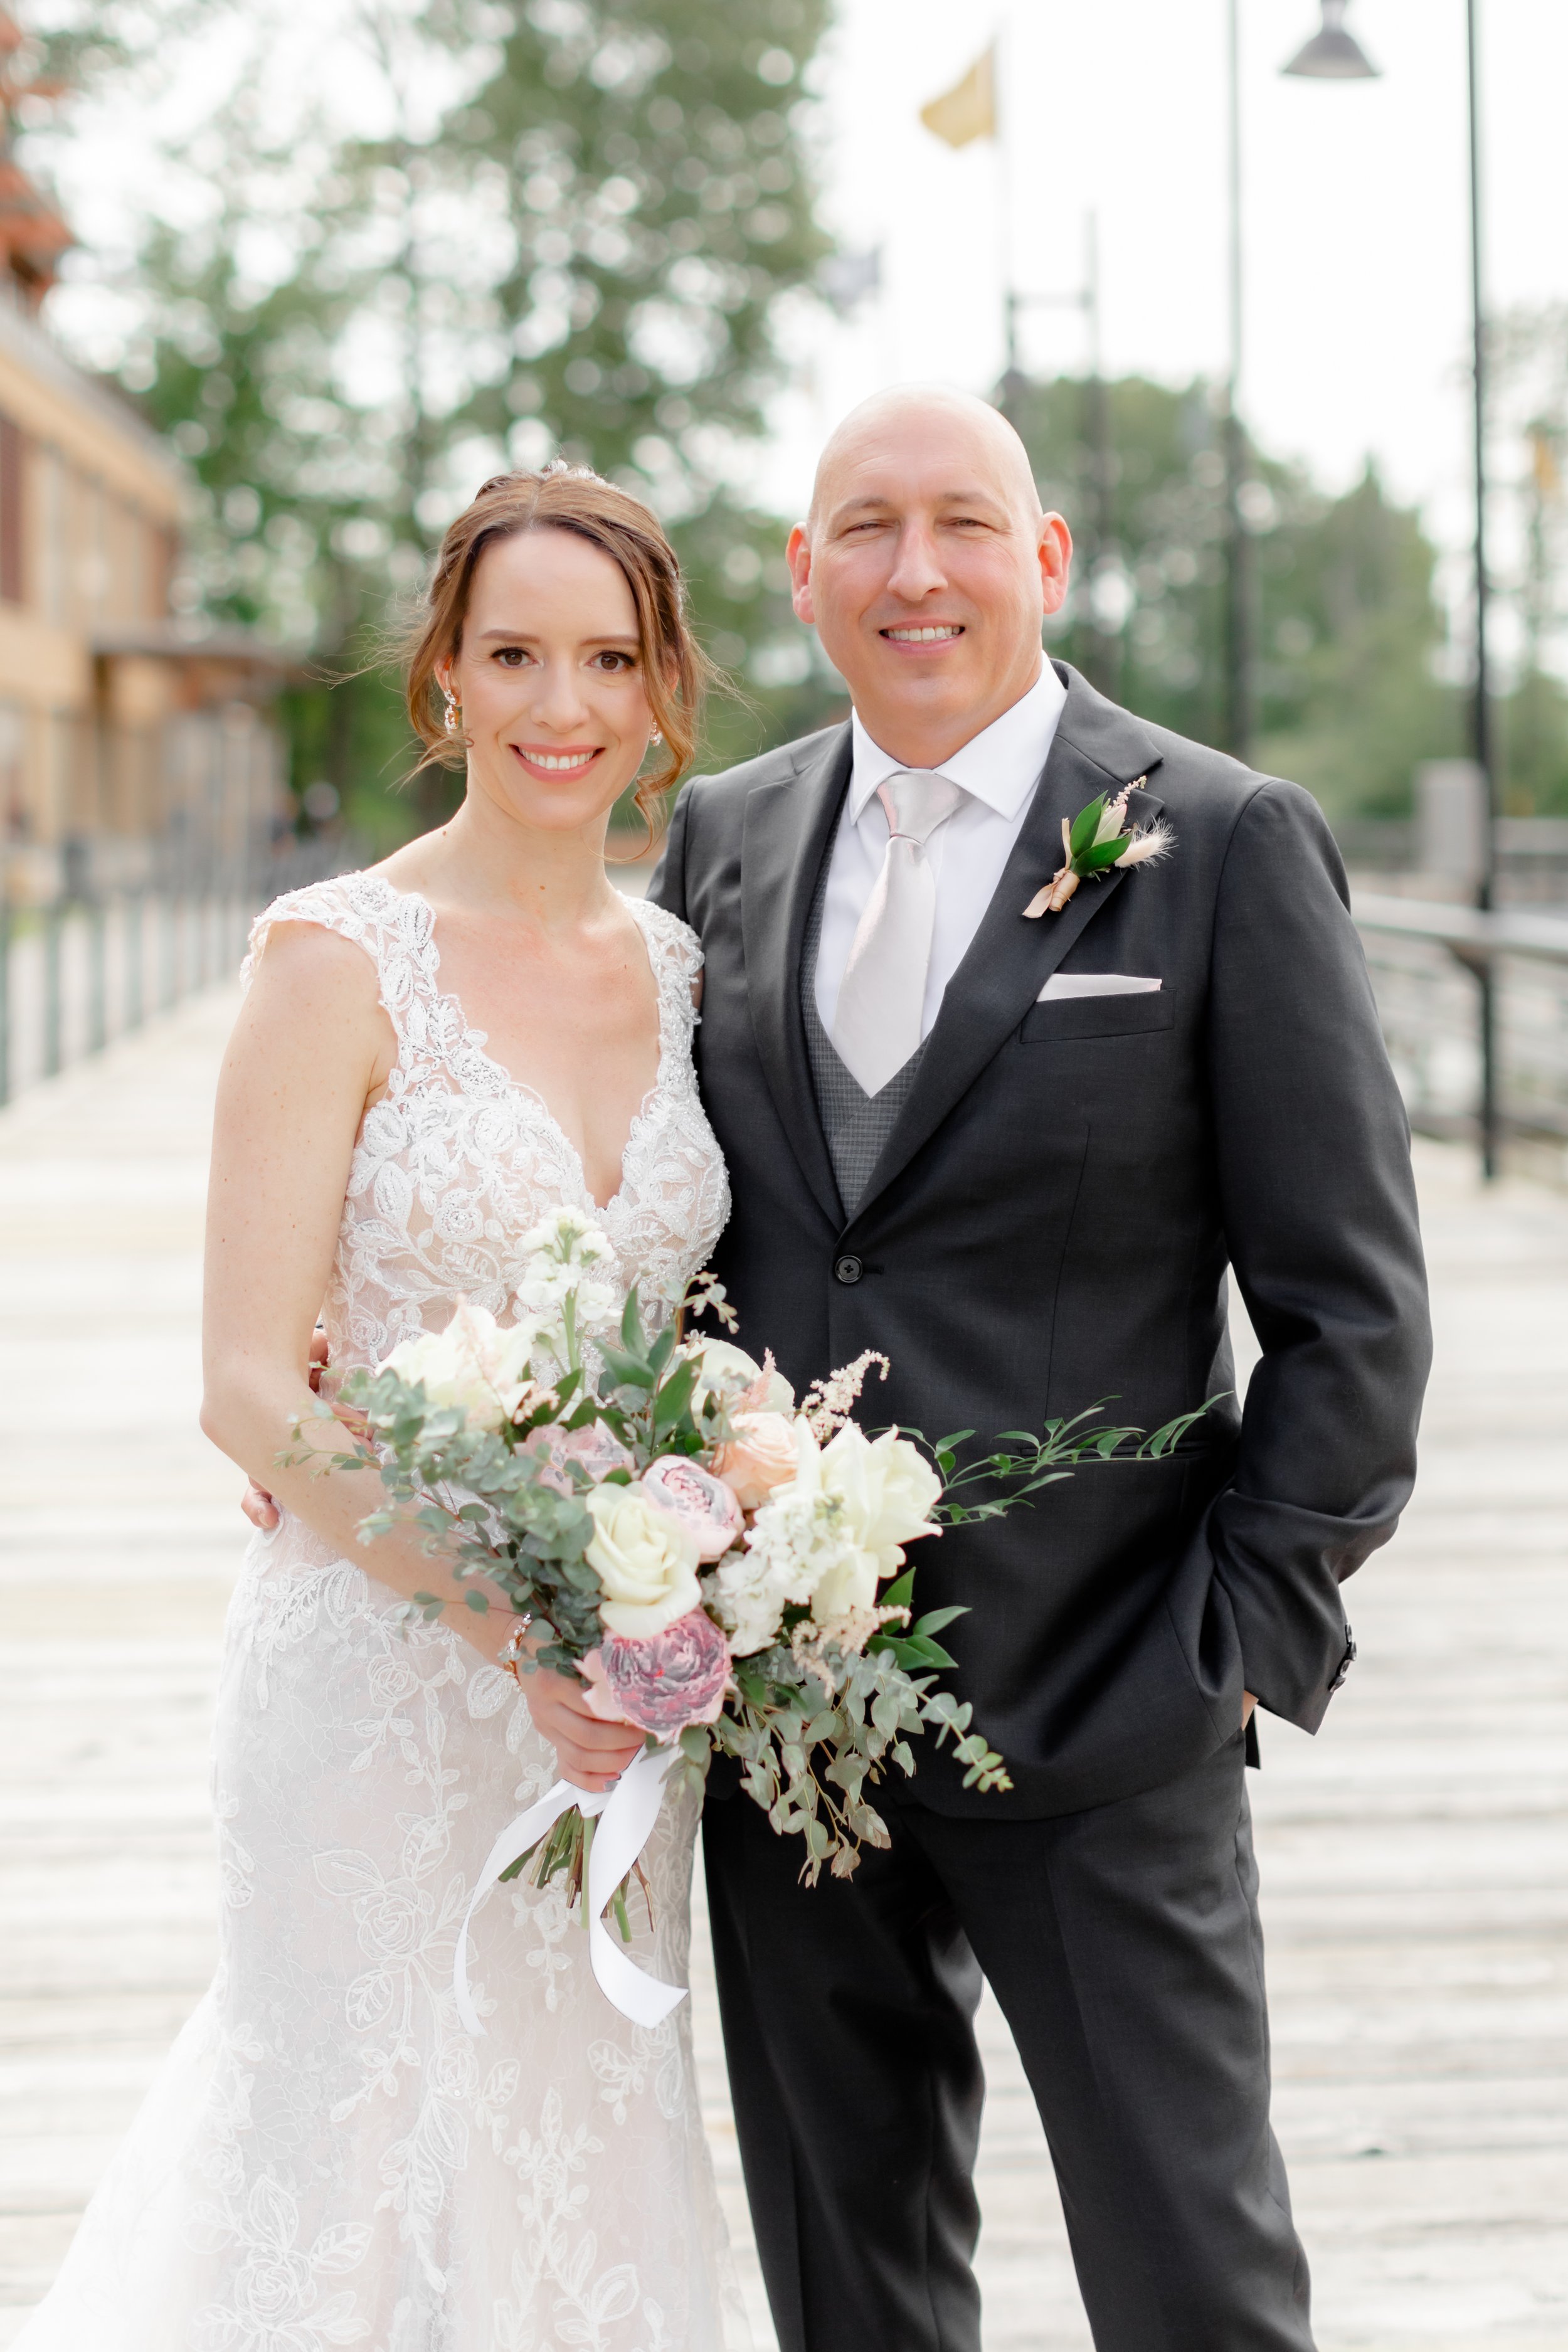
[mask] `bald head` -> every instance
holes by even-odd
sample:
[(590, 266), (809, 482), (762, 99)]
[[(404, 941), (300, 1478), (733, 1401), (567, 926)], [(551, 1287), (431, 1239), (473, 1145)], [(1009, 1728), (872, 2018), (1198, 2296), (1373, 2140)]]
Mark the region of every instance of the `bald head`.
[(1060, 607), (1066, 591), (1072, 541), (1061, 516), (1043, 514), (1025, 446), (1005, 417), (978, 398), (940, 387), (910, 386), (881, 393), (855, 409), (835, 431), (821, 457), (808, 520), (792, 531), (788, 551), (796, 614), (817, 630), (826, 653), (849, 686), (856, 709), (879, 746), (900, 762), (935, 767), (1027, 693), (1041, 674), (1041, 619)]
[(1006, 500), (1032, 526), (1038, 523), (1042, 510), (1028, 456), (1015, 428), (995, 408), (975, 395), (939, 385), (904, 385), (877, 393), (852, 410), (830, 435), (817, 464), (806, 528), (811, 532), (868, 474), (913, 461), (945, 461), (960, 477), (967, 469)]

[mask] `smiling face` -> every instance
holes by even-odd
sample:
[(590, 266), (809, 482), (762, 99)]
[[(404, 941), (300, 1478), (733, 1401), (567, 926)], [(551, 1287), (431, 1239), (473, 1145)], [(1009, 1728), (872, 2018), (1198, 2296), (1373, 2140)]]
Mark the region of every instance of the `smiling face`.
[(613, 805), (637, 776), (653, 728), (632, 591), (617, 562), (572, 530), (545, 527), (514, 532), (486, 546), (474, 569), (458, 653), (437, 675), (460, 701), (469, 787), (529, 827), (561, 833), (605, 826)]
[(1072, 540), (1061, 516), (1042, 514), (1023, 444), (997, 412), (963, 395), (914, 391), (886, 394), (864, 404), (833, 435), (819, 466), (810, 518), (792, 533), (789, 549), (796, 614), (816, 626), (825, 649), (849, 686), (857, 710), (877, 744), (910, 765), (936, 766), (1011, 707), (1039, 677), (1041, 617), (1059, 608), (1066, 593)]

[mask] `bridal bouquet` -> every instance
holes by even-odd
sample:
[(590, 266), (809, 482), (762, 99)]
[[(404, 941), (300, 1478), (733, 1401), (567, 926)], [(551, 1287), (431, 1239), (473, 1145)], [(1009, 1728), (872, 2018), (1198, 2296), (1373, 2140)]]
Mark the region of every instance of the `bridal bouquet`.
[[(499, 1591), (520, 1622), (510, 1650), (521, 1673), (552, 1668), (579, 1677), (592, 1713), (640, 1729), (646, 1747), (609, 1800), (561, 1783), (500, 1841), (474, 1896), (531, 1863), (537, 1884), (563, 1876), (570, 1900), (584, 1890), (599, 1979), (623, 2007), (641, 1998), (603, 1948), (607, 1909), (628, 1942), (627, 1890), (669, 1776), (701, 1778), (714, 1748), (738, 1760), (742, 1786), (779, 1833), (803, 1839), (805, 1879), (852, 1874), (861, 1845), (889, 1842), (869, 1793), (890, 1768), (915, 1772), (914, 1738), (952, 1740), (970, 1787), (1007, 1790), (1006, 1769), (937, 1675), (953, 1662), (938, 1638), (961, 1609), (915, 1615), (905, 1548), (954, 1523), (1005, 1511), (1090, 1451), (1103, 1454), (1141, 1433), (1085, 1429), (1086, 1415), (960, 1468), (956, 1450), (972, 1432), (928, 1446), (891, 1428), (869, 1436), (852, 1415), (867, 1375), (887, 1360), (869, 1353), (797, 1398), (766, 1355), (760, 1365), (728, 1340), (680, 1337), (680, 1314), (650, 1334), (635, 1289), (624, 1297), (609, 1278), (612, 1244), (581, 1213), (563, 1208), (532, 1231), (512, 1325), (460, 1302), (445, 1331), (402, 1342), (378, 1369), (348, 1376), (335, 1408), (355, 1433), (354, 1450), (328, 1459), (379, 1469), (388, 1503), (362, 1524), (367, 1538), (411, 1517), (451, 1562), (468, 1607), (485, 1612)], [(720, 1285), (704, 1274), (680, 1302), (734, 1328)], [(414, 1606), (431, 1620), (447, 1604), (422, 1592)], [(1141, 1450), (1163, 1450), (1185, 1420)], [(468, 2002), (459, 1948), (459, 2007)]]

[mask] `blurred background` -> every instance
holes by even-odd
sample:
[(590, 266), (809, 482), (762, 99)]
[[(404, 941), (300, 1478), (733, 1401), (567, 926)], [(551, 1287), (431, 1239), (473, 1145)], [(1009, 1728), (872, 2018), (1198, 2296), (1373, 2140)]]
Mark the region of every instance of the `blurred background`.
[(1562, 1178), (1568, 1135), (1563, 937), (1429, 911), (1568, 907), (1568, 293), (1554, 158), (1568, 16), (1541, 0), (998, 0), (978, 14), (936, 0), (56, 0), (1, 20), (0, 291), (0, 852), (4, 860), (0, 1094), (55, 1069), (218, 961), (244, 909), (291, 874), (367, 860), (442, 814), (450, 781), (430, 771), (412, 787), (395, 653), (439, 531), (489, 472), (563, 453), (648, 495), (676, 536), (706, 644), (738, 689), (714, 703), (704, 761), (718, 765), (843, 715), (844, 690), (789, 606), (782, 548), (825, 431), (879, 383), (935, 377), (994, 397), (1015, 421), (1080, 551), (1049, 646), (1134, 709), (1301, 782), (1321, 799), (1357, 877), (1390, 1041), (1417, 1122)]
[[(441, 772), (413, 782), (395, 654), (443, 526), (498, 467), (586, 459), (650, 498), (679, 544), (704, 642), (736, 685), (711, 710), (710, 767), (843, 717), (845, 691), (790, 610), (782, 549), (828, 427), (880, 384), (934, 377), (1002, 404), (1079, 542), (1073, 593), (1048, 645), (1131, 708), (1306, 784), (1340, 838), (1391, 1055), (1412, 1116), (1438, 1343), (1415, 1505), (1351, 1593), (1362, 1658), (1316, 1742), (1270, 1719), (1256, 1786), (1280, 2133), (1312, 2262), (1324, 2352), (1564, 2352), (1568, 2345), (1568, 275), (1561, 160), (1568, 15), (1552, 0), (13, 0), (0, 10), (0, 2347), (43, 2293), (121, 2132), (212, 1971), (217, 1899), (206, 1753), (220, 1634), (245, 1540), (235, 1473), (197, 1430), (201, 1234), (212, 1098), (249, 916), (282, 888), (374, 859), (450, 805)], [(1047, 2153), (1005, 2026), (988, 2001), (981, 2255), (988, 2352), (1089, 2352)], [(759, 2347), (770, 2345), (700, 1932), (693, 2000), (706, 2111)], [(628, 822), (614, 845), (626, 887), (647, 880), (647, 836)]]

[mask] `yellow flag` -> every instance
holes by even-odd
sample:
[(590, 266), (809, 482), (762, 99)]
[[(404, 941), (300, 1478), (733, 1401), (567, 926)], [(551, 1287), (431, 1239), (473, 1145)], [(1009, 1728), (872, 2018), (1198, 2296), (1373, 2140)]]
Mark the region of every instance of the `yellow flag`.
[(994, 45), (983, 53), (956, 84), (921, 110), (921, 121), (929, 130), (956, 150), (978, 138), (994, 137), (996, 131), (994, 71)]

